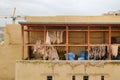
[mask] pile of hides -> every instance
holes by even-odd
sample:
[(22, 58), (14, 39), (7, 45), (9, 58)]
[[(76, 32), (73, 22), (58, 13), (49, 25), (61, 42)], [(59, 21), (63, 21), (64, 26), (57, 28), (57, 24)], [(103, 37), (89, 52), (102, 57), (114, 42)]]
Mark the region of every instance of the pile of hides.
[(59, 60), (59, 58), (56, 48), (55, 48), (52, 46), (46, 48), (46, 52), (45, 49), (45, 47), (40, 45), (42, 44), (41, 41), (42, 40), (37, 40), (35, 46), (33, 48), (33, 54), (35, 59), (46, 60)]
[(65, 48), (66, 47), (61, 46), (57, 46), (55, 47), (59, 56), (60, 61), (61, 60), (65, 60), (65, 58), (64, 54), (66, 53)]
[(44, 55), (44, 48), (45, 47), (41, 46), (41, 40), (37, 40), (35, 46), (33, 48), (33, 54), (35, 59), (43, 59)]
[(53, 44), (57, 43), (58, 44), (63, 42), (63, 31), (47, 31), (46, 38), (46, 44)]
[(107, 47), (103, 46), (92, 46), (94, 47), (90, 47), (90, 59), (99, 60), (101, 60), (104, 56), (105, 58), (105, 54), (107, 53)]
[(56, 49), (52, 46), (48, 47), (47, 47), (45, 59), (50, 60), (59, 60), (59, 57)]

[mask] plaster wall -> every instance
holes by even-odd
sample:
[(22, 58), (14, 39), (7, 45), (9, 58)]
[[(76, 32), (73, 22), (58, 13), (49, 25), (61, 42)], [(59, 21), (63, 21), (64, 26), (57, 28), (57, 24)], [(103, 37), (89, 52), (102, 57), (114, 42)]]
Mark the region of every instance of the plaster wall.
[(101, 80), (101, 76), (104, 76), (105, 80), (120, 80), (119, 74), (120, 70), (120, 67), (117, 65), (120, 65), (120, 62), (112, 61), (114, 62), (108, 62), (102, 61), (104, 62), (97, 61), (93, 61), (89, 62), (85, 61), (18, 61), (16, 64), (16, 71), (15, 80), (34, 80), (32, 79), (39, 80), (47, 80), (47, 76), (52, 76), (53, 78), (53, 80), (72, 80), (72, 76), (75, 76), (76, 78), (76, 80), (83, 80), (83, 76), (87, 75), (88, 77), (89, 75), (89, 80)]

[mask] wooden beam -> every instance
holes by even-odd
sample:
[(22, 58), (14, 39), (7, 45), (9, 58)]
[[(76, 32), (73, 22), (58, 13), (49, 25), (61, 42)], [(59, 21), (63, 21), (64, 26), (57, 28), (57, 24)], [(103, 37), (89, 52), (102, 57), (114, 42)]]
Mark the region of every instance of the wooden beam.
[(47, 48), (46, 43), (46, 34), (47, 30), (46, 32), (46, 26), (44, 24), (44, 56), (46, 53), (46, 46)]
[(68, 26), (66, 26), (66, 60), (68, 60)]
[[(28, 45), (27, 50), (27, 56), (29, 60), (30, 58), (30, 47)], [(28, 36), (27, 34), (28, 38), (28, 43), (30, 43), (30, 31), (28, 31)], [(29, 29), (28, 25), (27, 28)]]
[(111, 60), (112, 53), (111, 52), (111, 26), (109, 26), (109, 59)]
[(51, 27), (55, 26), (53, 27), (64, 26), (75, 26), (73, 27), (77, 26), (75, 27), (80, 26), (84, 27), (89, 26), (98, 27), (103, 26), (107, 27), (108, 26), (116, 26), (120, 27), (120, 24), (41, 24), (37, 23), (39, 24), (22, 24), (20, 25), (27, 26), (35, 27), (46, 26), (50, 26), (48, 27), (53, 26)]
[(90, 26), (88, 26), (88, 59), (89, 61), (90, 49)]
[(22, 60), (24, 60), (24, 26), (22, 26), (21, 29), (22, 41)]

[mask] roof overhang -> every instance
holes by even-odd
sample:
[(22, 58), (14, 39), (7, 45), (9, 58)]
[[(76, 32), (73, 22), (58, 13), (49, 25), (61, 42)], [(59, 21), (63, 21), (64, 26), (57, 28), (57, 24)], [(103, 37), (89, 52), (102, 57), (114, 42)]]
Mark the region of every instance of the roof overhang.
[(111, 26), (109, 25), (114, 26), (120, 26), (120, 22), (19, 22), (20, 25), (25, 26), (41, 26), (39, 25), (43, 26), (41, 25), (50, 26)]

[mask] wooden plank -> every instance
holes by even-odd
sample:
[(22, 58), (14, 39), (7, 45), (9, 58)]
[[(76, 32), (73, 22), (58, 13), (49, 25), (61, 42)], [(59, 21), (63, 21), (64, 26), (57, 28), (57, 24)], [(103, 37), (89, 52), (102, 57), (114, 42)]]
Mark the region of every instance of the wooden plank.
[(109, 46), (109, 44), (90, 44), (90, 46)]
[(120, 32), (120, 30), (110, 30), (113, 32)]
[(87, 32), (89, 30), (67, 30), (69, 31), (73, 31), (74, 33), (74, 31), (79, 32)]
[[(45, 44), (41, 44), (41, 46), (66, 46), (66, 44), (49, 44), (51, 45)], [(24, 46), (35, 46), (37, 44), (24, 44)]]
[(23, 30), (29, 32), (29, 31), (34, 32), (38, 32), (43, 31), (45, 30), (36, 30), (28, 29)]
[(90, 32), (108, 32), (110, 30), (90, 30)]

